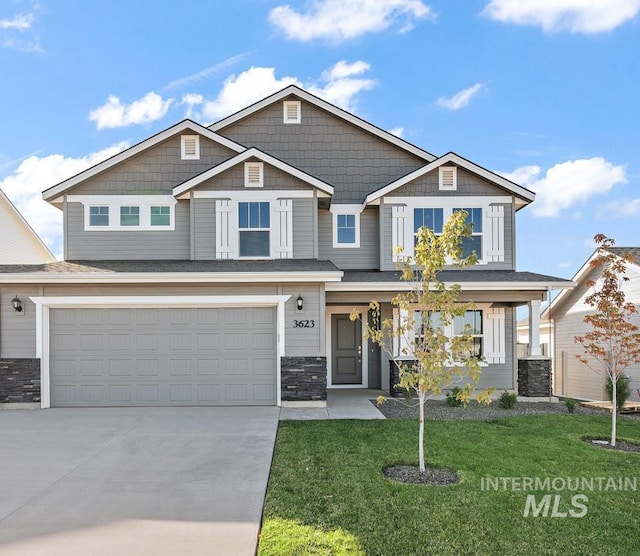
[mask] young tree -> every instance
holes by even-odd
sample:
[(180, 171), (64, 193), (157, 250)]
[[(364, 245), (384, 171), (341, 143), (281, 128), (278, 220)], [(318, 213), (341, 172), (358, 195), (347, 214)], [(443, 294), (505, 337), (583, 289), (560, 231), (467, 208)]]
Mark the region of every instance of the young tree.
[[(351, 314), (351, 320), (362, 319), (366, 336), (388, 353), (399, 369), (399, 386), (416, 394), (419, 411), (419, 470), (425, 472), (424, 443), (424, 403), (430, 397), (441, 393), (444, 388), (461, 383), (463, 387), (456, 397), (466, 404), (472, 397), (474, 385), (480, 377), (482, 358), (473, 339), (474, 323), (466, 322), (475, 316), (473, 302), (459, 302), (460, 285), (448, 285), (439, 280), (438, 273), (448, 264), (461, 269), (475, 264), (478, 255), (463, 256), (463, 240), (471, 234), (471, 226), (466, 223), (467, 211), (457, 211), (444, 225), (442, 234), (437, 235), (427, 227), (420, 228), (417, 234), (413, 257), (404, 257), (399, 266), (402, 272), (401, 279), (408, 283), (408, 291), (395, 295), (391, 301), (398, 318), (381, 320), (381, 304), (374, 300), (369, 304), (372, 326), (355, 309)], [(492, 388), (479, 393), (476, 397), (479, 402), (489, 403)], [(395, 252), (402, 258), (402, 250), (398, 247)], [(384, 402), (384, 397), (379, 397), (379, 403)]]
[(594, 370), (608, 376), (612, 384), (612, 413), (611, 446), (616, 446), (617, 406), (617, 381), (629, 365), (640, 361), (640, 329), (631, 320), (637, 309), (632, 303), (626, 301), (623, 284), (630, 279), (625, 275), (627, 263), (634, 261), (630, 255), (618, 255), (610, 251), (616, 241), (601, 234), (594, 237), (597, 246), (596, 255), (590, 264), (593, 269), (601, 271), (597, 280), (587, 280), (586, 285), (592, 291), (585, 299), (585, 303), (596, 311), (584, 317), (583, 322), (590, 326), (591, 330), (585, 334), (576, 336), (575, 341), (583, 346), (585, 353), (576, 356), (579, 361)]

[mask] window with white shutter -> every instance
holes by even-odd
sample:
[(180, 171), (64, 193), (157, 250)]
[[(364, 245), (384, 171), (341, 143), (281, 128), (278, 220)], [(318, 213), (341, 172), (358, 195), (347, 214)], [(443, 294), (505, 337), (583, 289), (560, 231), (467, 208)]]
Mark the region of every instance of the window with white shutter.
[(263, 187), (264, 183), (263, 174), (263, 162), (246, 162), (244, 165), (245, 187)]
[(198, 160), (200, 157), (200, 152), (199, 135), (181, 135), (181, 160)]
[(443, 166), (439, 168), (439, 189), (445, 191), (453, 191), (457, 189), (457, 168), (454, 166)]
[[(400, 261), (408, 257), (413, 257), (414, 251), (414, 240), (412, 216), (413, 211), (406, 206), (402, 205), (396, 205), (392, 207), (392, 260), (395, 262)], [(400, 254), (398, 251), (399, 247), (401, 250)]]
[(297, 124), (301, 123), (301, 101), (283, 101), (283, 120), (285, 124)]

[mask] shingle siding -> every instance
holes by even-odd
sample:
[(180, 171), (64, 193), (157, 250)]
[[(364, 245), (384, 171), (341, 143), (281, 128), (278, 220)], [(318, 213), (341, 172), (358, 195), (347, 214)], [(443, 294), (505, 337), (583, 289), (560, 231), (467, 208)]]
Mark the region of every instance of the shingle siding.
[(180, 134), (177, 135), (105, 171), (88, 182), (75, 187), (70, 193), (74, 195), (87, 194), (111, 194), (116, 195), (137, 194), (171, 194), (173, 187), (214, 166), (232, 157), (237, 153), (202, 136), (200, 138), (200, 160), (181, 160)]
[(497, 186), (478, 176), (461, 168), (457, 168), (457, 189), (452, 191), (439, 191), (439, 169), (434, 170), (400, 187), (387, 195), (387, 197), (430, 196), (476, 196), (509, 195), (509, 194)]
[(84, 231), (84, 206), (80, 203), (67, 203), (66, 226), (66, 250), (65, 258), (69, 260), (120, 260), (143, 259), (170, 260), (190, 260), (190, 224), (189, 201), (179, 201), (175, 207), (175, 229), (171, 231)]
[(223, 135), (242, 144), (255, 146), (336, 187), (335, 203), (361, 203), (367, 194), (424, 165), (425, 161), (306, 102), (301, 103), (302, 119), (301, 124), (283, 124), (282, 102), (278, 102), (222, 130)]
[(295, 177), (288, 174), (277, 168), (265, 163), (263, 167), (264, 171), (264, 183), (263, 187), (247, 188), (244, 184), (244, 164), (241, 163), (204, 182), (195, 189), (199, 191), (241, 191), (250, 190), (254, 191), (277, 190), (313, 190), (312, 186)]

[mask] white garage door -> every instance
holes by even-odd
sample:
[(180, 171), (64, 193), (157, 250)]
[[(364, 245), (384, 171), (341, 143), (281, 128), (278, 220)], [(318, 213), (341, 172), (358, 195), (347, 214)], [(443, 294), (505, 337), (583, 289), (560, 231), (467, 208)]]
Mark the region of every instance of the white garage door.
[(276, 308), (241, 308), (58, 308), (50, 310), (50, 361), (51, 403), (52, 407), (191, 405), (275, 405), (276, 399)]

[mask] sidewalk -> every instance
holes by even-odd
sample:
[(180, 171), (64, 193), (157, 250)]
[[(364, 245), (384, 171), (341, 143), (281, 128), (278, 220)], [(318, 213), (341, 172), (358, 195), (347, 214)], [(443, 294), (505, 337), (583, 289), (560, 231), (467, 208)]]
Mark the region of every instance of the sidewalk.
[(329, 389), (327, 396), (327, 406), (323, 408), (300, 408), (282, 407), (280, 413), (280, 420), (305, 420), (328, 419), (385, 419), (384, 415), (380, 412), (370, 400), (374, 400), (385, 392), (372, 389)]

